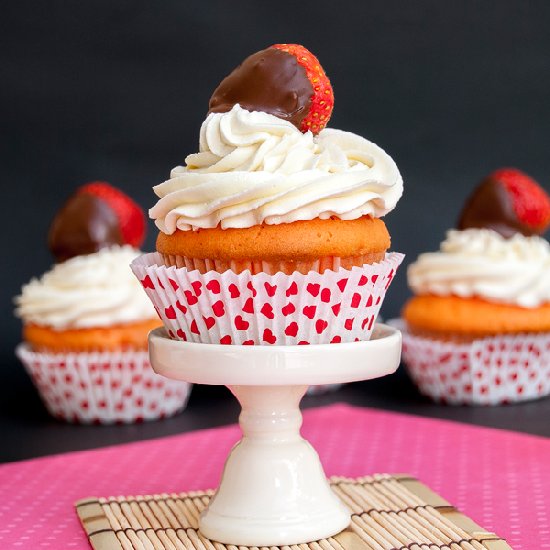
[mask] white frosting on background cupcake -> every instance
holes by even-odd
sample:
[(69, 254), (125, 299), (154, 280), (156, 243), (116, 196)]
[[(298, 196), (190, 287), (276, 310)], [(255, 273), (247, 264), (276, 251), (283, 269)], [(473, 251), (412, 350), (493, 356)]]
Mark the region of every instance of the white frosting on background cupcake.
[(468, 229), (463, 231), (450, 230), (440, 247), (440, 251), (421, 254), (418, 258), (408, 269), (408, 282), (414, 292), (421, 295), (430, 294), (441, 296), (453, 295), (465, 298), (478, 297), (493, 302), (516, 305), (521, 307), (534, 308), (550, 302), (550, 243), (541, 237), (535, 236), (526, 237), (518, 233), (508, 240), (495, 231), (484, 229)]
[(106, 327), (135, 322), (156, 318), (156, 313), (149, 299), (129, 267), (130, 263), (139, 255), (140, 251), (129, 246), (104, 248), (97, 253), (75, 257), (63, 263), (57, 264), (39, 279), (34, 279), (23, 286), (21, 295), (15, 298), (16, 314), (26, 322), (61, 330), (98, 327)]

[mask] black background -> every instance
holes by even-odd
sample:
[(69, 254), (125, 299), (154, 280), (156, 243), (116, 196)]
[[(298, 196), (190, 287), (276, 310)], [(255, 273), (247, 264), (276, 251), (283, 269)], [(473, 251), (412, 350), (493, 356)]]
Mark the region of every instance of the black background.
[[(20, 323), (13, 318), (12, 298), (31, 277), (42, 274), (52, 263), (44, 241), (52, 215), (76, 186), (91, 180), (104, 179), (126, 191), (148, 209), (155, 201), (151, 186), (167, 178), (171, 168), (197, 149), (199, 127), (204, 118), (210, 94), (221, 79), (246, 56), (275, 42), (299, 42), (316, 53), (333, 83), (336, 103), (330, 126), (355, 132), (377, 142), (396, 160), (405, 180), (405, 193), (396, 210), (385, 218), (393, 238), (393, 249), (406, 253), (410, 262), (420, 251), (434, 249), (455, 221), (465, 197), (483, 176), (499, 166), (520, 166), (549, 190), (550, 68), (550, 5), (547, 1), (394, 1), (282, 2), (81, 0), (3, 3), (1, 19), (0, 87), (2, 172), (0, 230), (2, 249), (0, 291), (0, 357), (3, 369), (18, 369), (12, 351), (19, 338)], [(396, 316), (408, 294), (403, 268), (386, 299), (382, 314), (386, 317)], [(151, 222), (145, 249), (152, 249), (156, 232)]]

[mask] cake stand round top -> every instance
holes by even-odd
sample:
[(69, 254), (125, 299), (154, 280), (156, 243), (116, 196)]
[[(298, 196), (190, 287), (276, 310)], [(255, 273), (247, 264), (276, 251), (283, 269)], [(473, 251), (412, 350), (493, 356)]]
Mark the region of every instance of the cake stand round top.
[(197, 384), (218, 385), (314, 385), (351, 382), (380, 377), (395, 372), (400, 363), (401, 347), (401, 334), (398, 329), (382, 324), (377, 324), (369, 341), (318, 345), (271, 346), (243, 346), (195, 343), (169, 339), (164, 328), (154, 329), (149, 336), (149, 350), (153, 369), (160, 375)]

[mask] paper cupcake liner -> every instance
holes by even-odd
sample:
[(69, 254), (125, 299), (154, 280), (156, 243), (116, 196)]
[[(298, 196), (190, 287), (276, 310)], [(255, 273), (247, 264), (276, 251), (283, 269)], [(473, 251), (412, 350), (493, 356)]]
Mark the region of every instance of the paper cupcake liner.
[(349, 342), (369, 339), (385, 294), (404, 255), (397, 253), (387, 254), (385, 260), (377, 264), (368, 264), (350, 269), (328, 270), (322, 273), (311, 272), (306, 275), (298, 273), (269, 275), (264, 273), (252, 274), (247, 271), (238, 274), (230, 270), (223, 273), (212, 271), (202, 274), (198, 271), (163, 265), (161, 254), (153, 253), (136, 258), (131, 266), (154, 305), (171, 338), (202, 343), (249, 345), (287, 345)]
[(550, 394), (550, 333), (537, 333), (497, 336), (476, 340), (469, 343), (460, 343), (435, 340), (417, 336), (409, 333), (405, 322), (395, 320), (391, 323), (402, 331), (403, 339), (402, 357), (411, 377), (422, 393), (437, 401), (455, 405), (495, 405), (513, 403), (536, 399)]
[(156, 419), (174, 415), (185, 407), (191, 387), (188, 383), (169, 379), (156, 374), (150, 367), (148, 351), (57, 353), (34, 352), (25, 344), (20, 344), (15, 351), (29, 374), (48, 410), (54, 417), (71, 422), (97, 423), (131, 422)]

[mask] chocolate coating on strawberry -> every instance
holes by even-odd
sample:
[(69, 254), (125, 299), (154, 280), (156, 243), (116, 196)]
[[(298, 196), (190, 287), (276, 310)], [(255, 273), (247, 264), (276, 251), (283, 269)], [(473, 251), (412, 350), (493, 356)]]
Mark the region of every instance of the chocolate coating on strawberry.
[(141, 208), (125, 193), (105, 182), (93, 182), (82, 186), (67, 201), (55, 217), (50, 227), (48, 241), (50, 251), (59, 263), (76, 256), (94, 253), (103, 248), (115, 245), (130, 245), (134, 247), (140, 247), (145, 237), (145, 217)]
[(105, 247), (124, 244), (116, 214), (105, 202), (98, 198), (87, 194), (80, 194), (71, 196), (55, 217), (50, 227), (48, 238), (49, 249), (57, 262), (63, 262), (75, 256), (94, 253)]
[(299, 65), (295, 57), (274, 48), (269, 48), (260, 51), (248, 57), (221, 82), (214, 92), (209, 103), (209, 112), (228, 112), (237, 102), (242, 107), (250, 111), (263, 111), (290, 122), (299, 128), (309, 109), (314, 91), (303, 67)]
[(330, 82), (315, 56), (302, 46), (294, 44), (277, 44), (269, 48), (257, 52), (246, 59), (223, 80), (213, 93), (209, 103), (209, 113), (227, 112), (236, 104), (250, 111), (263, 111), (290, 122), (303, 132), (310, 131), (317, 133), (324, 128), (330, 117), (333, 106), (333, 95)]
[(467, 200), (459, 219), (458, 229), (479, 228), (491, 229), (508, 238), (519, 232), (526, 236), (539, 235), (545, 232), (550, 224), (550, 197), (537, 183), (524, 173), (514, 169), (502, 169), (494, 172), (483, 180)]

